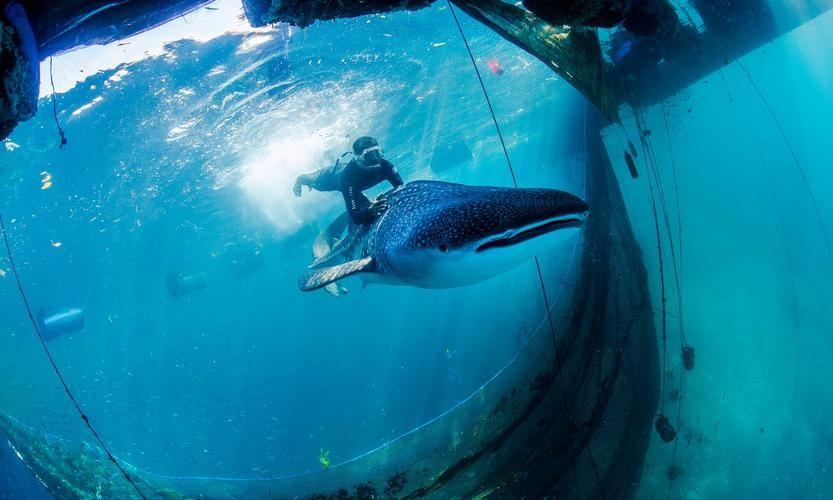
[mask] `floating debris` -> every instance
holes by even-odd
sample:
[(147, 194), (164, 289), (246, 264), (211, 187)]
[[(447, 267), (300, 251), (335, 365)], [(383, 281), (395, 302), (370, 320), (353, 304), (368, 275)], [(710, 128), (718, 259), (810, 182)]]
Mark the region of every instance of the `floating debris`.
[(504, 70), (501, 64), (496, 58), (491, 58), (486, 61), (489, 69), (494, 75), (499, 76), (503, 74)]
[(5, 277), (6, 275), (6, 271), (4, 269), (0, 268), (0, 277)]
[(182, 273), (169, 273), (166, 278), (166, 283), (169, 294), (176, 298), (191, 292), (206, 288), (208, 280), (206, 273), (201, 272), (192, 274)]
[(671, 464), (667, 469), (666, 473), (667, 477), (670, 481), (674, 481), (684, 474), (684, 469), (680, 466), (675, 464)]
[(48, 307), (40, 310), (37, 316), (39, 329), (45, 340), (49, 341), (66, 334), (74, 333), (80, 331), (84, 328), (84, 310), (78, 307)]
[(447, 44), (447, 42), (435, 42), (431, 44), (433, 48), (434, 47), (441, 47)]
[(682, 358), (683, 366), (685, 370), (690, 371), (694, 368), (695, 364), (695, 351), (693, 347), (689, 346), (684, 346), (682, 349)]
[(624, 154), (624, 158), (631, 176), (634, 179), (638, 178), (638, 172), (633, 158), (630, 153), (626, 151)]
[(676, 438), (677, 433), (667, 417), (661, 414), (656, 420), (655, 427), (659, 435), (664, 442), (668, 443), (672, 441)]
[(54, 241), (50, 240), (51, 246), (55, 248), (59, 248), (62, 246), (62, 242), (58, 241)]
[(319, 460), (324, 468), (324, 469), (328, 469), (330, 465), (330, 461), (329, 457), (330, 451), (326, 451), (326, 453), (321, 447), (320, 452)]

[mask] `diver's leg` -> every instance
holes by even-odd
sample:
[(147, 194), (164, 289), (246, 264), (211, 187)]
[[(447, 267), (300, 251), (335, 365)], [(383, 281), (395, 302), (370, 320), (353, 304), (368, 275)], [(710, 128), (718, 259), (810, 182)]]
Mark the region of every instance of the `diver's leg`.
[(326, 229), (325, 232), (332, 246), (334, 246), (341, 238), (348, 226), (349, 219), (348, 218), (348, 213), (344, 212), (332, 222), (329, 225)]
[[(332, 222), (316, 238), (313, 245), (313, 255), (316, 260), (320, 259), (327, 255), (338, 242), (342, 236), (348, 225), (348, 214), (344, 212)], [(325, 290), (333, 296), (340, 296), (348, 294), (348, 290), (337, 281), (326, 286)]]

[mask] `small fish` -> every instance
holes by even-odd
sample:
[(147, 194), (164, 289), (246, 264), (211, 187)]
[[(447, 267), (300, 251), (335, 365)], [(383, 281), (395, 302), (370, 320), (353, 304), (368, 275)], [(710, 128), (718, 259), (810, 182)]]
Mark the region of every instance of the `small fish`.
[(441, 47), (447, 44), (447, 42), (435, 42), (431, 44), (433, 48), (434, 47)]
[(60, 248), (62, 245), (63, 244), (59, 241), (52, 241), (50, 240), (51, 245), (55, 248)]
[(447, 368), (447, 379), (451, 382), (457, 384), (462, 384), (463, 380), (461, 374), (456, 370), (452, 368)]
[(53, 183), (51, 182), (52, 176), (48, 171), (43, 171), (39, 174), (42, 176), (41, 181), (42, 187), (41, 185), (41, 190), (45, 190), (50, 188), (51, 186), (52, 188)]

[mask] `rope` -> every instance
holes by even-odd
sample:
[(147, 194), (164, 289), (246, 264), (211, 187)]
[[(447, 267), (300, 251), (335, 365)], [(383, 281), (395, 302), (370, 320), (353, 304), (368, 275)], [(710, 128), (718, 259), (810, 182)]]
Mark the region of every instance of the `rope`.
[[(661, 393), (663, 395), (660, 399), (660, 414), (665, 415), (664, 405), (665, 401), (664, 395), (666, 387), (665, 376), (667, 369), (667, 301), (662, 243), (663, 241), (654, 189), (654, 183), (651, 178), (652, 173), (656, 182), (661, 206), (665, 215), (665, 221), (668, 232), (671, 238), (670, 225), (667, 214), (667, 206), (665, 202), (661, 184), (656, 167), (656, 161), (650, 144), (647, 140), (644, 131), (648, 129), (645, 124), (641, 109), (637, 103), (631, 87), (625, 79), (637, 127), (640, 134), (640, 140), (647, 169), (647, 178), (652, 210), (652, 216), (655, 223), (658, 257), (658, 269), (660, 281), (661, 299), (662, 362)], [(676, 263), (673, 242), (669, 242), (675, 269), (675, 278), (677, 278)]]
[[(814, 208), (818, 222), (825, 244), (829, 259), (833, 264), (833, 252), (822, 214), (813, 190), (808, 180), (795, 150), (773, 108), (764, 94), (752, 77), (751, 73), (742, 60), (738, 59), (737, 64), (768, 111), (782, 138), (792, 158), (810, 200)], [(772, 188), (775, 201), (779, 211), (782, 233), (784, 233), (784, 241), (787, 253), (787, 260), (790, 267), (790, 274), (796, 322), (795, 341), (796, 345), (795, 368), (796, 372), (794, 386), (793, 403), (794, 409), (797, 405), (797, 391), (800, 366), (800, 326), (794, 273), (792, 269), (791, 256), (783, 222), (783, 216), (780, 204), (777, 200), (771, 172), (766, 169), (770, 184)], [(744, 98), (744, 105), (751, 124), (751, 116), (747, 104)], [(791, 440), (794, 423), (791, 420), (790, 435)], [(827, 457), (827, 452), (819, 466), (819, 470)], [(760, 151), (760, 144), (757, 134), (755, 136)], [(802, 493), (802, 498), (806, 492), (806, 488)], [(826, 450), (829, 454), (830, 447)]]
[(752, 77), (748, 69), (739, 58), (737, 61), (738, 65), (741, 69), (767, 109), (788, 149), (799, 173), (806, 190), (809, 198), (815, 210), (818, 221), (825, 243), (829, 259), (833, 265), (833, 252), (824, 221), (820, 208), (816, 200), (815, 195), (802, 167), (799, 161), (797, 154), (787, 136), (786, 133), (769, 102)]
[[(487, 90), (467, 39), (450, 0), (446, 1), (465, 46), (471, 62), (476, 74), (500, 142), (514, 187), (518, 188), (517, 178), (513, 167), (503, 135)], [(557, 361), (560, 349), (556, 336), (555, 329), (539, 258), (535, 255), (536, 270), (544, 301), (552, 340), (554, 347), (554, 356)], [(566, 385), (563, 378), (562, 370), (558, 369), (557, 374), (561, 388), (562, 404), (570, 426), (575, 425), (569, 409), (566, 399)], [(587, 450), (596, 479), (596, 483), (603, 495), (605, 494), (600, 475), (596, 465), (591, 446), (588, 441)], [(575, 465), (576, 459), (574, 447), (570, 446), (572, 461), (573, 477), (577, 489), (577, 473)]]
[[(766, 159), (761, 141), (754, 123), (745, 92), (741, 89), (740, 93), (749, 125), (755, 141), (763, 169), (766, 174), (769, 186), (772, 193), (772, 198), (777, 210), (780, 229), (785, 251), (785, 257), (790, 276), (791, 294), (795, 327), (794, 333), (795, 351), (795, 371), (793, 389), (793, 412), (797, 413), (797, 404), (798, 386), (800, 371), (800, 337), (801, 327), (799, 305), (793, 260), (786, 228), (786, 221), (773, 176)], [(792, 444), (792, 440), (795, 423), (795, 419), (791, 419), (787, 440)]]
[[(677, 302), (680, 344), (681, 352), (688, 345), (685, 332), (685, 325), (683, 307), (683, 271), (682, 228), (679, 195), (679, 188), (676, 164), (672, 144), (667, 112), (664, 101), (660, 103), (662, 112), (672, 169), (676, 203), (678, 231), (677, 249), (678, 255), (673, 254), (673, 238), (669, 224), (668, 229), (673, 261), (677, 294)], [(683, 387), (685, 380), (685, 369), (681, 366), (678, 379), (676, 428), (681, 430), (682, 420)], [(673, 460), (676, 465), (678, 456), (679, 440), (675, 440), (674, 445)], [(668, 217), (666, 211), (666, 222)]]
[[(685, 330), (683, 306), (683, 231), (681, 217), (681, 212), (679, 194), (679, 188), (676, 162), (673, 150), (668, 119), (668, 114), (664, 101), (660, 103), (663, 114), (664, 124), (671, 163), (675, 195), (678, 228), (677, 243), (677, 253), (673, 256), (677, 289), (678, 306), (681, 337), (681, 348), (687, 345)], [(670, 237), (670, 226), (669, 229), (668, 227)], [(673, 244), (673, 236), (671, 239)]]
[(50, 81), (52, 89), (51, 97), (53, 110), (53, 117), (61, 139), (59, 148), (62, 148), (68, 143), (65, 133), (60, 124), (58, 119), (58, 115), (56, 97), (56, 93), (54, 81), (53, 76), (53, 59), (51, 56), (49, 59), (49, 67)]
[(108, 459), (115, 465), (121, 474), (131, 485), (143, 500), (147, 500), (147, 498), (120, 463), (116, 459), (95, 429), (68, 386), (47, 346), (46, 342), (34, 317), (27, 297), (23, 289), (22, 283), (13, 257), (7, 231), (1, 213), (0, 215), (0, 225), (11, 269), (15, 278), (18, 289), (32, 326), (49, 361), (67, 396), (90, 432), (106, 454)]
[(494, 124), (503, 150), (504, 154), (511, 176), (514, 187), (517, 189), (518, 185), (515, 174), (502, 133), (500, 128), (490, 99), (481, 75), (466, 37), (463, 31), (458, 18), (450, 0), (446, 1), (459, 31), (468, 53), (469, 57), (474, 68)]
[[(358, 461), (363, 458), (380, 451), (398, 442), (449, 415), (458, 408), (467, 403), (483, 391), (520, 358), (523, 352), (528, 349), (532, 342), (539, 334), (543, 327), (543, 320), (536, 328), (512, 359), (508, 362), (480, 386), (452, 407), (446, 410), (425, 422), (370, 450), (338, 463), (331, 464), (328, 470), (336, 469)], [(204, 481), (213, 480), (229, 482), (259, 482), (287, 480), (310, 476), (325, 472), (321, 469), (318, 469), (289, 474), (251, 477), (180, 475), (165, 475), (129, 464), (131, 468), (160, 479), (179, 480), (195, 480)], [(572, 248), (567, 269), (571, 269), (574, 262), (578, 241), (576, 241)], [(557, 303), (567, 283), (564, 283), (559, 289), (553, 301)]]

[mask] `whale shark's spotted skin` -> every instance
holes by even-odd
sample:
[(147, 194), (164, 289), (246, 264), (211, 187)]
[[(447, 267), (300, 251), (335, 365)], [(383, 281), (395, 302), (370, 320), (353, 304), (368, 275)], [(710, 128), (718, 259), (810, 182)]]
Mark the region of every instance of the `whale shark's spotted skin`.
[[(386, 196), (390, 208), (370, 225), (351, 226), (346, 237), (333, 248), (330, 254), (316, 263), (321, 269), (302, 279), (301, 287), (319, 287), (324, 282), (358, 272), (373, 274), (378, 281), (431, 288), (458, 286), (488, 278), (529, 258), (513, 251), (533, 239), (563, 227), (578, 227), (587, 209), (586, 202), (568, 193), (552, 189), (526, 189), (471, 186), (435, 181), (415, 181), (389, 192)], [(552, 227), (535, 233), (527, 230), (549, 223)], [(331, 267), (350, 262), (349, 266), (334, 269)], [(494, 254), (501, 254), (502, 258), (495, 259)]]

